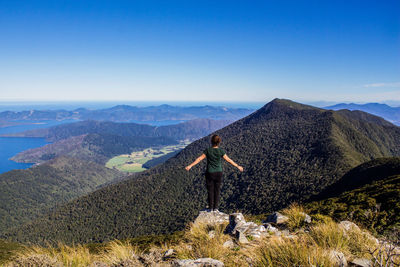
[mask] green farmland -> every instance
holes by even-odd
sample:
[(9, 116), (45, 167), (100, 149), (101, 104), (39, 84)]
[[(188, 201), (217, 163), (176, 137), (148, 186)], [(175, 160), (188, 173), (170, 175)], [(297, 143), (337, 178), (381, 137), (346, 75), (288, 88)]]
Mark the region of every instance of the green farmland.
[(146, 170), (143, 166), (146, 162), (150, 160), (167, 154), (175, 151), (180, 150), (187, 146), (190, 142), (186, 141), (181, 141), (178, 145), (162, 146), (164, 147), (147, 148), (143, 150), (139, 151), (132, 152), (131, 154), (125, 154), (113, 157), (106, 163), (106, 167), (116, 169), (120, 171), (127, 172), (140, 172)]

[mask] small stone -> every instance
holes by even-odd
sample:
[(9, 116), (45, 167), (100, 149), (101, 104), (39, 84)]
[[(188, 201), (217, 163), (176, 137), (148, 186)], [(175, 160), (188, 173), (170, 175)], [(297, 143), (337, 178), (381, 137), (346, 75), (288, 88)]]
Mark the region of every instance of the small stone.
[(345, 231), (356, 230), (356, 231), (360, 230), (358, 226), (354, 223), (349, 221), (341, 221), (339, 224), (339, 226), (343, 228)]
[(347, 261), (344, 254), (341, 252), (335, 250), (331, 250), (329, 255), (331, 258), (336, 264), (336, 266), (341, 267), (347, 267), (348, 265)]
[(172, 265), (172, 266), (181, 267), (224, 267), (224, 264), (220, 261), (210, 258), (198, 258), (200, 259), (192, 260), (188, 259), (180, 260), (175, 260)]
[(234, 242), (231, 240), (227, 240), (229, 241), (224, 242), (223, 247), (230, 248), (228, 249), (233, 249), (235, 246)]
[(304, 222), (308, 223), (312, 223), (310, 222), (312, 221), (310, 216), (308, 214), (304, 213), (303, 213), (305, 217), (304, 220)]
[(286, 216), (285, 216), (278, 212), (274, 212), (274, 213), (268, 216), (265, 222), (268, 223), (282, 224), (286, 222), (289, 218)]
[(264, 225), (264, 226), (266, 230), (267, 231), (273, 233), (278, 232), (276, 231), (280, 231), (275, 227), (273, 226), (269, 223), (265, 224)]
[(282, 236), (282, 235), (281, 231), (277, 231), (273, 233), (275, 234), (273, 235), (278, 236)]
[(289, 230), (282, 230), (281, 232), (282, 236), (289, 236), (290, 234)]
[(351, 265), (349, 266), (364, 267), (371, 267), (373, 266), (372, 262), (368, 259), (364, 258), (357, 258), (350, 261)]
[(208, 235), (210, 239), (213, 239), (215, 236), (215, 231), (213, 230), (209, 232)]
[(91, 266), (96, 267), (108, 267), (110, 266), (105, 263), (96, 261), (92, 263)]
[(164, 252), (163, 257), (163, 259), (165, 259), (169, 258), (175, 254), (175, 251), (172, 249), (168, 249), (168, 250)]
[(237, 240), (240, 244), (248, 244), (249, 242), (247, 238), (242, 232), (238, 231), (237, 231), (235, 235), (235, 236)]

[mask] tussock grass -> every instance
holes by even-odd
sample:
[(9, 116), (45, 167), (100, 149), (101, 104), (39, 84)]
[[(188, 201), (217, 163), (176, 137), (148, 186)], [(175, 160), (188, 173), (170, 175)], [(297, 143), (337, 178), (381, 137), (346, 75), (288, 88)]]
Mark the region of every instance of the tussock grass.
[(317, 245), (325, 249), (332, 249), (343, 252), (347, 256), (363, 257), (367, 258), (371, 258), (371, 254), (370, 251), (376, 249), (378, 245), (377, 240), (368, 232), (364, 230), (357, 228), (352, 228), (346, 231), (341, 226), (336, 223), (332, 221), (332, 222), (318, 224), (310, 228), (310, 231), (308, 235), (308, 238), (312, 239)]
[(297, 229), (305, 225), (306, 212), (304, 208), (298, 204), (293, 202), (290, 206), (282, 210), (282, 214), (288, 217), (289, 219), (287, 222), (287, 226), (291, 229)]
[(118, 264), (121, 262), (131, 261), (132, 262), (138, 262), (137, 257), (139, 253), (138, 248), (134, 246), (128, 242), (124, 242), (116, 240), (108, 243), (108, 245), (105, 250), (104, 252), (100, 253), (96, 259), (96, 260), (110, 264)]
[(349, 249), (350, 253), (358, 257), (366, 257), (370, 259), (371, 255), (370, 251), (375, 249), (379, 246), (379, 242), (378, 244), (376, 239), (367, 231), (362, 229), (354, 229), (354, 228), (349, 231), (345, 232), (348, 236), (349, 242)]
[[(223, 233), (227, 225), (228, 224), (224, 224), (216, 225), (212, 226), (204, 223), (197, 223), (195, 224), (191, 223), (184, 235), (183, 242), (182, 242), (173, 248), (177, 251), (177, 256), (180, 258), (186, 258), (193, 259), (206, 257), (217, 259), (223, 259), (230, 250), (222, 245), (231, 238)], [(210, 232), (213, 232), (213, 235), (210, 235)]]
[(310, 228), (310, 231), (308, 236), (310, 240), (314, 241), (316, 245), (325, 249), (332, 249), (344, 252), (348, 252), (348, 248), (350, 244), (349, 238), (342, 229), (338, 227), (337, 223), (331, 222), (318, 224)]
[(14, 258), (13, 262), (10, 263), (6, 266), (72, 266), (70, 267), (79, 266), (88, 266), (94, 261), (95, 255), (91, 254), (88, 248), (83, 247), (82, 245), (72, 246), (68, 246), (60, 244), (59, 243), (58, 247), (54, 247), (50, 246), (45, 248), (37, 246), (26, 247), (23, 251), (18, 252)]
[(290, 239), (279, 237), (274, 237), (261, 244), (254, 254), (256, 261), (255, 266), (335, 266), (335, 265), (328, 253), (321, 247), (317, 245), (306, 238), (302, 237), (295, 239)]

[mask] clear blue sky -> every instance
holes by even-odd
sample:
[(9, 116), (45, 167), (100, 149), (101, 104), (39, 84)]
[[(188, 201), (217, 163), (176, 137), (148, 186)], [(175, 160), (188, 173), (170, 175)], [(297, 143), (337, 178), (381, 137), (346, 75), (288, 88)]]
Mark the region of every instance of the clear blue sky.
[(70, 0), (32, 1), (0, 0), (0, 100), (57, 100), (202, 101), (268, 101), (276, 97), (304, 101), (348, 101), (363, 102), (391, 100), (400, 101), (400, 1), (337, 0), (325, 1), (249, 1), (193, 0), (171, 1)]

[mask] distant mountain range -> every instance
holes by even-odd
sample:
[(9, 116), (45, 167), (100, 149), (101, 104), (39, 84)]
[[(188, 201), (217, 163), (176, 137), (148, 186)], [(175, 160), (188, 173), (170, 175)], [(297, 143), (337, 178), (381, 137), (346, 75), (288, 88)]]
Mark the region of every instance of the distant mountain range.
[[(378, 117), (359, 111), (334, 111), (317, 108), (281, 99), (275, 99), (250, 115), (215, 132), (222, 137), (222, 146), (229, 156), (245, 168), (244, 172), (240, 173), (229, 166), (225, 166), (224, 185), (222, 191), (221, 210), (231, 212), (244, 210), (252, 214), (259, 214), (281, 209), (293, 202), (302, 202), (322, 192), (354, 167), (372, 159), (388, 156), (400, 156), (400, 128)], [(75, 200), (32, 222), (7, 233), (3, 237), (25, 242), (100, 242), (116, 238), (123, 239), (140, 235), (166, 233), (182, 229), (186, 222), (193, 219), (205, 206), (206, 192), (204, 185), (204, 162), (187, 172), (184, 167), (202, 153), (209, 144), (209, 135), (190, 144), (179, 153), (162, 164), (119, 183), (108, 186)]]
[(54, 142), (45, 146), (24, 151), (11, 158), (13, 160), (18, 162), (35, 163), (40, 163), (61, 156), (67, 156), (92, 161), (103, 164), (109, 159), (116, 155), (127, 154), (150, 147), (157, 147), (176, 144), (181, 140), (195, 140), (211, 133), (231, 123), (225, 120), (197, 119), (178, 124), (157, 127), (148, 125), (132, 123), (124, 123), (93, 121), (83, 121), (55, 126), (49, 128), (37, 129), (19, 133), (3, 135), (3, 136), (24, 137), (42, 137)]
[(33, 219), (55, 207), (90, 192), (103, 186), (123, 179), (126, 175), (115, 170), (109, 169), (101, 165), (91, 162), (82, 161), (77, 159), (64, 157), (60, 157), (44, 164), (25, 170), (13, 170), (0, 175), (0, 233), (16, 227)]
[(8, 111), (0, 112), (0, 121), (21, 121), (26, 120), (30, 121), (51, 120), (87, 120), (110, 121), (120, 122), (141, 121), (160, 121), (173, 120), (184, 121), (202, 118), (207, 118), (217, 120), (229, 120), (233, 121), (241, 118), (253, 112), (254, 110), (242, 108), (231, 108), (216, 106), (197, 106), (187, 107), (164, 105), (157, 106), (140, 107), (125, 105), (120, 105), (105, 109), (94, 110), (90, 110), (83, 108), (76, 109), (71, 111), (65, 110), (32, 110), (16, 112), (14, 111)]
[(193, 120), (177, 124), (158, 127), (144, 124), (130, 123), (122, 123), (98, 121), (83, 121), (59, 125), (48, 128), (35, 129), (18, 133), (5, 134), (0, 136), (7, 137), (41, 137), (53, 142), (76, 136), (87, 134), (102, 134), (123, 136), (130, 137), (136, 136), (145, 137), (168, 137), (175, 140), (192, 139), (190, 140), (197, 139), (206, 135), (231, 123), (231, 121), (225, 120), (199, 119)]
[(362, 111), (379, 116), (397, 125), (400, 125), (400, 107), (392, 107), (385, 104), (376, 103), (358, 104), (351, 103), (349, 104), (342, 103), (331, 106), (328, 106), (324, 109), (341, 110), (339, 109), (358, 110)]

